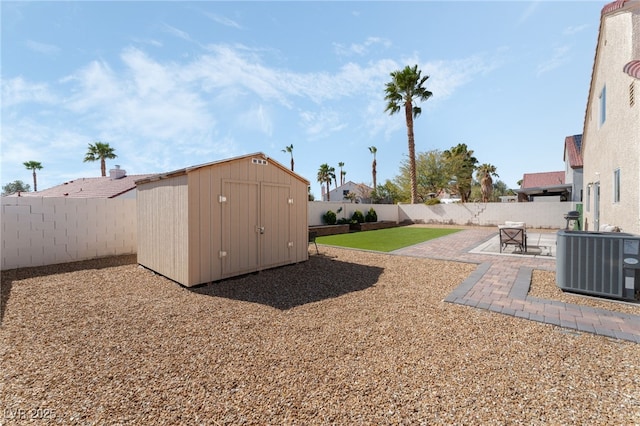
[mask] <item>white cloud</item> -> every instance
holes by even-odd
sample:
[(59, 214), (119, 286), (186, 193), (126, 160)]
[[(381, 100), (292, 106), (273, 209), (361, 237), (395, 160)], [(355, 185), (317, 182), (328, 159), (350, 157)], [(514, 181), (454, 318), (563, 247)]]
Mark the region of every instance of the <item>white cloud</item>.
[(9, 80), (2, 79), (2, 109), (25, 103), (37, 103), (52, 104), (57, 101), (56, 96), (52, 93), (47, 85), (43, 83), (32, 83), (27, 81), (21, 77), (17, 77)]
[(553, 50), (553, 54), (551, 58), (539, 64), (537, 68), (537, 77), (545, 73), (553, 70), (569, 62), (570, 58), (567, 54), (570, 50), (570, 46), (566, 45), (562, 46), (556, 47)]
[(192, 40), (188, 33), (172, 26), (165, 23), (164, 22), (163, 27), (164, 31), (178, 38), (188, 41), (192, 41)]
[[(265, 51), (253, 50), (244, 46), (212, 45), (201, 56), (186, 60), (162, 62), (140, 49), (130, 48), (122, 50), (118, 64), (95, 60), (58, 82), (56, 90), (66, 94), (59, 102), (45, 84), (29, 83), (20, 78), (2, 81), (3, 109), (25, 102), (55, 103), (59, 108), (38, 112), (51, 114), (48, 126), (23, 120), (12, 123), (3, 130), (3, 150), (7, 141), (16, 147), (9, 158), (21, 162), (29, 160), (48, 162), (71, 162), (77, 172), (88, 143), (98, 139), (110, 143), (117, 151), (118, 163), (130, 173), (161, 172), (209, 161), (213, 158), (232, 157), (272, 143), (270, 138), (277, 133), (275, 117), (292, 112), (297, 115), (291, 124), (291, 133), (309, 140), (323, 140), (348, 131), (370, 137), (381, 132), (388, 136), (404, 127), (403, 120), (389, 117), (384, 111), (384, 84), (389, 81), (391, 72), (410, 63), (418, 63), (424, 75), (430, 75), (427, 86), (437, 100), (445, 99), (483, 73), (489, 72), (497, 64), (481, 56), (451, 61), (422, 62), (417, 58), (410, 62), (387, 59), (365, 63), (351, 62), (334, 71), (298, 72), (269, 66), (263, 58)], [(264, 138), (248, 137), (246, 130), (260, 133)], [(26, 151), (21, 148), (39, 146), (41, 151)], [(357, 124), (348, 125), (351, 117), (359, 117)], [(51, 152), (46, 160), (34, 155)], [(21, 145), (21, 140), (27, 140), (29, 145)], [(431, 99), (427, 105), (438, 104)]]
[(383, 38), (377, 37), (369, 37), (362, 43), (351, 43), (350, 45), (346, 45), (341, 43), (333, 43), (336, 54), (343, 56), (348, 56), (355, 55), (362, 56), (368, 53), (372, 47), (376, 45), (380, 45), (385, 48), (389, 48), (392, 43), (388, 40)]
[(529, 19), (534, 13), (540, 4), (540, 0), (536, 0), (529, 3), (527, 7), (520, 16), (517, 22), (517, 26), (523, 23)]
[(306, 133), (312, 140), (325, 138), (347, 127), (346, 123), (342, 121), (338, 112), (326, 109), (319, 111), (304, 111), (299, 114), (301, 127), (302, 126)]
[(210, 19), (215, 22), (225, 26), (237, 29), (242, 29), (241, 25), (235, 21), (229, 18), (212, 13), (208, 12), (204, 12), (205, 15)]
[(573, 35), (582, 31), (590, 27), (587, 23), (582, 25), (576, 26), (570, 26), (564, 29), (563, 34), (566, 35)]
[(30, 50), (47, 55), (54, 55), (60, 52), (60, 48), (57, 46), (34, 41), (32, 40), (27, 40), (26, 45)]

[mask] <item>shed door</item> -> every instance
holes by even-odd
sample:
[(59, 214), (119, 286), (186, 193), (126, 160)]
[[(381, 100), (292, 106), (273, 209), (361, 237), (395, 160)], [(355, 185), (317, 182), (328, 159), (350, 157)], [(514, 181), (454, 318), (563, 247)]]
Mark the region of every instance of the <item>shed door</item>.
[(268, 267), (289, 262), (291, 258), (291, 254), (292, 248), (288, 245), (291, 241), (290, 234), (290, 215), (291, 205), (289, 204), (290, 194), (290, 186), (272, 184), (266, 183), (261, 183), (261, 225), (264, 229), (264, 233), (261, 236), (261, 267)]
[(226, 199), (222, 203), (222, 245), (223, 251), (221, 255), (223, 276), (229, 276), (257, 270), (260, 264), (259, 249), (260, 230), (259, 217), (259, 184), (249, 182), (223, 181), (223, 193)]

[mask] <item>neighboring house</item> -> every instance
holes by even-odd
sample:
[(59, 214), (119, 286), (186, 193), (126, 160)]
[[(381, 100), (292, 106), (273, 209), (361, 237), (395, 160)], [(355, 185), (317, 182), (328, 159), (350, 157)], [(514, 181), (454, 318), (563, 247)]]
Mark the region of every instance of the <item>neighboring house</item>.
[(625, 232), (640, 234), (640, 1), (626, 1), (620, 0), (608, 4), (602, 9), (597, 43), (585, 115), (582, 146), (584, 168), (584, 200), (583, 213), (585, 230), (599, 230), (606, 225), (616, 226)]
[(13, 194), (10, 196), (51, 197), (88, 198), (136, 198), (136, 186), (135, 181), (141, 179), (151, 176), (151, 174), (131, 175), (127, 175), (125, 170), (116, 165), (114, 169), (109, 170), (109, 176), (105, 177), (78, 178), (50, 188), (35, 192), (25, 192)]
[(520, 190), (516, 190), (519, 202), (534, 201), (566, 201), (570, 199), (571, 184), (566, 183), (564, 171), (556, 171), (552, 172), (530, 173), (524, 174)]
[(583, 201), (583, 170), (582, 145), (582, 134), (569, 136), (565, 138), (564, 158), (565, 166), (565, 183), (571, 185), (568, 201), (581, 202)]
[[(574, 135), (565, 137), (564, 152), (565, 171), (560, 171), (524, 174), (522, 181), (521, 188), (516, 191), (518, 195), (516, 199), (520, 202), (533, 201), (569, 201), (582, 202), (583, 170), (583, 165), (581, 145), (582, 145), (582, 135)], [(502, 202), (512, 201), (502, 199)]]
[[(357, 184), (351, 181), (349, 181), (334, 189), (329, 191), (329, 201), (337, 201), (341, 202), (346, 201), (352, 201), (346, 196), (350, 193), (355, 194), (355, 202), (362, 203), (366, 203), (370, 201), (371, 193), (374, 189), (362, 183), (361, 184)], [(322, 201), (327, 201), (327, 195), (323, 186)]]

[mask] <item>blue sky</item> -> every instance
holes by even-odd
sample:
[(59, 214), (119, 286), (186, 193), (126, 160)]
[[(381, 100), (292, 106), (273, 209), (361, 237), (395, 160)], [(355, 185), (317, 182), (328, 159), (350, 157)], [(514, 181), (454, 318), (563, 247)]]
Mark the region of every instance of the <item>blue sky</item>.
[(158, 173), (259, 151), (288, 166), (291, 157), (281, 151), (292, 143), (296, 171), (309, 180), (316, 199), (322, 193), (315, 176), (322, 162), (336, 167), (344, 161), (347, 180), (372, 184), (370, 146), (377, 147), (378, 183), (395, 177), (408, 152), (404, 116), (385, 114), (384, 87), (392, 71), (417, 64), (425, 76), (433, 97), (420, 105), (424, 112), (415, 122), (416, 151), (444, 150), (465, 142), (481, 163), (495, 164), (500, 179), (513, 188), (524, 173), (563, 170), (564, 137), (582, 132), (601, 9), (606, 1), (557, 1), (269, 2), (13, 2), (1, 1), (2, 64), (1, 184), (19, 179), (33, 186), (31, 174), (21, 163), (39, 160), (45, 167), (37, 173), (39, 190), (74, 178), (100, 176), (99, 163), (82, 163), (89, 143), (102, 140), (114, 147), (118, 158), (107, 162), (108, 169), (119, 163), (129, 174)]

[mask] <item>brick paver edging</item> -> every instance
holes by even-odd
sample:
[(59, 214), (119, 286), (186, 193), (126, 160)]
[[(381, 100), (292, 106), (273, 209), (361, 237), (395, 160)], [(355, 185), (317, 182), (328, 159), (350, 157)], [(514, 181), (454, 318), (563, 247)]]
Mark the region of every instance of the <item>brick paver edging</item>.
[(534, 268), (528, 267), (520, 267), (508, 293), (508, 297), (498, 298), (493, 297), (493, 301), (483, 301), (469, 295), (475, 287), (483, 285), (482, 278), (492, 266), (490, 262), (484, 262), (479, 265), (474, 272), (445, 298), (446, 302), (475, 307), (557, 326), (633, 342), (640, 343), (640, 315), (633, 315), (606, 310), (528, 296), (532, 273)]
[(555, 259), (540, 257), (503, 256), (484, 253), (470, 253), (473, 249), (496, 236), (497, 232), (489, 227), (465, 230), (391, 252), (396, 255), (463, 262), (477, 264), (477, 268), (443, 300), (447, 302), (488, 310), (566, 328), (633, 342), (640, 343), (640, 316), (528, 296), (533, 269), (555, 271)]

